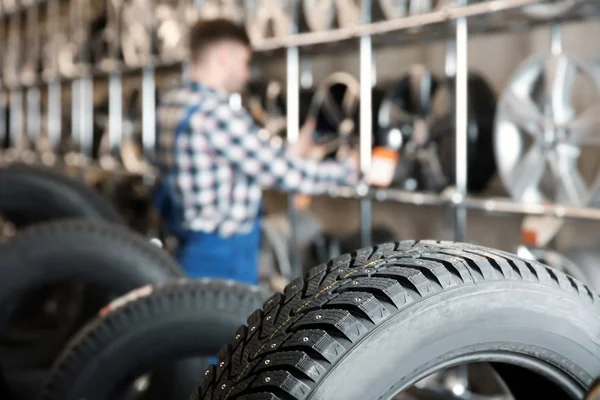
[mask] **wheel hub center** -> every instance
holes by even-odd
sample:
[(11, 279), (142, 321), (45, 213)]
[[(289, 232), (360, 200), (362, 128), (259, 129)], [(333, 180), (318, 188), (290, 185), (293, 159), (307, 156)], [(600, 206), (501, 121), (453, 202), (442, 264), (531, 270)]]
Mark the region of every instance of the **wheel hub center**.
[(548, 149), (554, 148), (558, 146), (562, 142), (564, 142), (567, 138), (567, 131), (563, 128), (557, 126), (551, 121), (546, 121), (543, 125), (542, 138), (542, 142), (543, 148)]

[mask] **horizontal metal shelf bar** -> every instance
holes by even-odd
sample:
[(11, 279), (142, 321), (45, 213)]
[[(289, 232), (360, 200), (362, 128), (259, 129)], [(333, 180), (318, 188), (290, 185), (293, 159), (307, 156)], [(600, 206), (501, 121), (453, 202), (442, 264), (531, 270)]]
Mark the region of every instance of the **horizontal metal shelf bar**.
[[(502, 198), (481, 198), (469, 196), (462, 197), (455, 190), (448, 190), (440, 194), (408, 191), (399, 189), (379, 189), (370, 187), (364, 183), (355, 187), (338, 187), (332, 188), (324, 195), (333, 198), (343, 198), (354, 199), (371, 198), (377, 201), (384, 201), (421, 206), (453, 206), (460, 205), (470, 210), (504, 214), (512, 214), (550, 216), (569, 219), (600, 221), (600, 209), (549, 204), (525, 204)], [(141, 175), (137, 173), (128, 172), (119, 168), (107, 170), (94, 163), (87, 165), (70, 165), (56, 164), (50, 167), (58, 170), (73, 169), (80, 170), (84, 174), (111, 176), (115, 178)], [(5, 159), (0, 151), (0, 168), (17, 160), (16, 158)], [(155, 176), (151, 174), (143, 177), (152, 180)]]
[(494, 0), (465, 6), (444, 8), (438, 11), (389, 20), (381, 21), (345, 28), (316, 32), (301, 33), (282, 37), (266, 39), (260, 42), (253, 44), (255, 51), (262, 52), (298, 46), (299, 47), (332, 43), (367, 36), (378, 35), (413, 28), (422, 27), (433, 24), (451, 21), (465, 17), (470, 17), (508, 10), (542, 2), (544, 0)]
[(495, 213), (508, 214), (550, 216), (569, 219), (600, 221), (600, 209), (551, 204), (528, 204), (516, 202), (510, 199), (496, 198), (481, 198), (469, 196), (461, 197), (458, 193), (451, 190), (439, 194), (412, 192), (399, 189), (370, 189), (365, 185), (354, 188), (348, 187), (330, 189), (327, 195), (334, 198), (359, 198), (370, 197), (378, 201), (388, 201), (421, 206), (443, 206), (447, 205), (454, 206), (459, 205), (471, 210)]
[(600, 209), (589, 208), (581, 207), (565, 206), (553, 204), (526, 204), (520, 203), (507, 199), (484, 199), (467, 197), (460, 202), (468, 209), (507, 214), (512, 214), (533, 215), (559, 217), (559, 218), (585, 220), (600, 221)]

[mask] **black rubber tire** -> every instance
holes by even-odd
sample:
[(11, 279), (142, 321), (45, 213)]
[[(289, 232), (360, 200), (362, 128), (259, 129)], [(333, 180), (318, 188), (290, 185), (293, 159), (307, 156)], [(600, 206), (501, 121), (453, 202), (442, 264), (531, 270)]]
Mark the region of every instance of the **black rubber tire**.
[[(520, 357), (519, 362), (541, 361), (548, 371), (567, 374), (573, 398), (582, 399), (585, 391), (600, 374), (600, 297), (582, 284), (535, 261), (526, 261), (512, 254), (475, 245), (428, 241), (388, 243), (347, 254), (312, 269), (305, 279), (300, 278), (290, 283), (282, 294), (276, 294), (247, 319), (249, 328), (242, 326), (238, 331), (239, 339), (233, 341), (221, 351), (219, 361), (223, 366), (210, 366), (195, 398), (206, 400), (226, 399), (315, 400), (357, 400), (388, 399), (391, 391), (404, 389), (437, 367), (443, 369), (461, 362), (460, 357), (473, 356), (480, 362), (505, 360), (503, 356)], [(517, 399), (549, 398), (559, 400), (551, 385), (537, 385), (530, 380), (520, 394), (513, 393)]]
[[(86, 304), (83, 309), (91, 309), (94, 313), (112, 297), (120, 295), (145, 284), (158, 284), (186, 276), (183, 271), (171, 256), (141, 236), (120, 225), (98, 221), (76, 220), (55, 221), (36, 225), (26, 228), (0, 247), (0, 331), (4, 328), (8, 317), (14, 309), (16, 300), (40, 287), (73, 281), (90, 285), (95, 296), (102, 292), (101, 298), (88, 299), (90, 305)], [(90, 314), (81, 316), (55, 337), (50, 337), (38, 347), (26, 350), (28, 354), (9, 348), (0, 348), (0, 366), (28, 368), (50, 365), (54, 360), (70, 336), (89, 318)]]
[[(110, 202), (84, 183), (65, 175), (44, 167), (21, 164), (13, 164), (0, 168), (0, 212), (10, 221), (16, 224), (18, 229), (35, 223), (64, 218), (83, 218), (93, 220), (103, 220), (121, 224), (125, 224), (117, 210)], [(25, 317), (25, 331), (38, 326), (41, 321), (37, 317), (41, 310), (34, 308), (50, 298), (43, 299), (49, 294), (42, 291), (28, 295), (20, 309), (14, 314)], [(19, 352), (19, 360), (32, 360), (40, 353), (37, 348), (33, 348), (29, 355)], [(12, 327), (11, 332), (15, 332), (16, 336), (23, 337), (25, 333), (21, 327), (14, 326), (11, 322)], [(67, 293), (71, 287), (67, 285), (59, 286), (55, 288)], [(72, 297), (72, 303), (80, 303), (81, 299), (77, 297)]]
[(83, 218), (108, 221), (116, 223), (124, 223), (123, 219), (114, 206), (105, 198), (82, 182), (47, 168), (21, 164), (13, 164), (8, 166), (0, 168), (0, 213), (5, 214), (11, 221), (20, 226), (58, 218)]
[[(138, 373), (146, 373), (149, 369), (184, 358), (216, 355), (219, 349), (234, 333), (247, 316), (267, 299), (270, 294), (256, 286), (249, 286), (227, 281), (198, 280), (177, 282), (153, 288), (149, 286), (141, 288), (117, 300), (77, 334), (65, 349), (53, 368), (51, 376), (41, 395), (41, 400), (110, 400), (118, 397), (114, 390), (122, 385), (124, 379), (136, 377)], [(205, 365), (189, 365), (191, 371), (179, 370), (177, 375), (168, 375), (173, 391), (167, 392), (151, 383), (147, 393), (154, 399), (188, 400), (191, 392), (200, 382)]]

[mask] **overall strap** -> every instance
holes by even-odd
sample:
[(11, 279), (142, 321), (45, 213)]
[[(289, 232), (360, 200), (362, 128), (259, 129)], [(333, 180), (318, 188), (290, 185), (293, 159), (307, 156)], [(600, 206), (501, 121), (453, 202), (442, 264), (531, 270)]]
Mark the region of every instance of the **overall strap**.
[[(155, 207), (159, 212), (166, 224), (170, 233), (178, 237), (183, 236), (183, 221), (182, 210), (175, 204), (174, 197), (174, 173), (177, 167), (175, 162), (166, 173), (163, 181), (155, 187), (152, 196)], [(199, 110), (202, 105), (202, 102), (188, 106), (182, 119), (177, 126), (174, 135), (173, 147), (174, 157), (177, 157), (177, 141), (190, 127), (190, 121), (193, 114)]]

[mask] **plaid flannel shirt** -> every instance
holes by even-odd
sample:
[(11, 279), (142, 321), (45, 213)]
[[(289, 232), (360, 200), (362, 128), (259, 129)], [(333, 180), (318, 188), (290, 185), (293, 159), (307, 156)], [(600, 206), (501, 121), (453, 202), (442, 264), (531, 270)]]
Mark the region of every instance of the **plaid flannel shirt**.
[[(354, 185), (358, 179), (358, 172), (353, 166), (333, 161), (318, 161), (303, 159), (291, 153), (287, 145), (277, 145), (263, 136), (260, 128), (245, 109), (231, 107), (228, 94), (199, 83), (189, 83), (184, 86), (168, 92), (162, 97), (157, 113), (159, 131), (158, 148), (158, 162), (163, 182), (172, 182), (171, 192), (177, 205), (183, 210), (183, 229), (208, 232), (217, 232), (222, 236), (249, 232), (257, 221), (264, 188), (315, 195), (322, 194), (333, 185)], [(175, 139), (178, 127), (193, 105), (200, 105), (189, 117), (187, 128)]]

